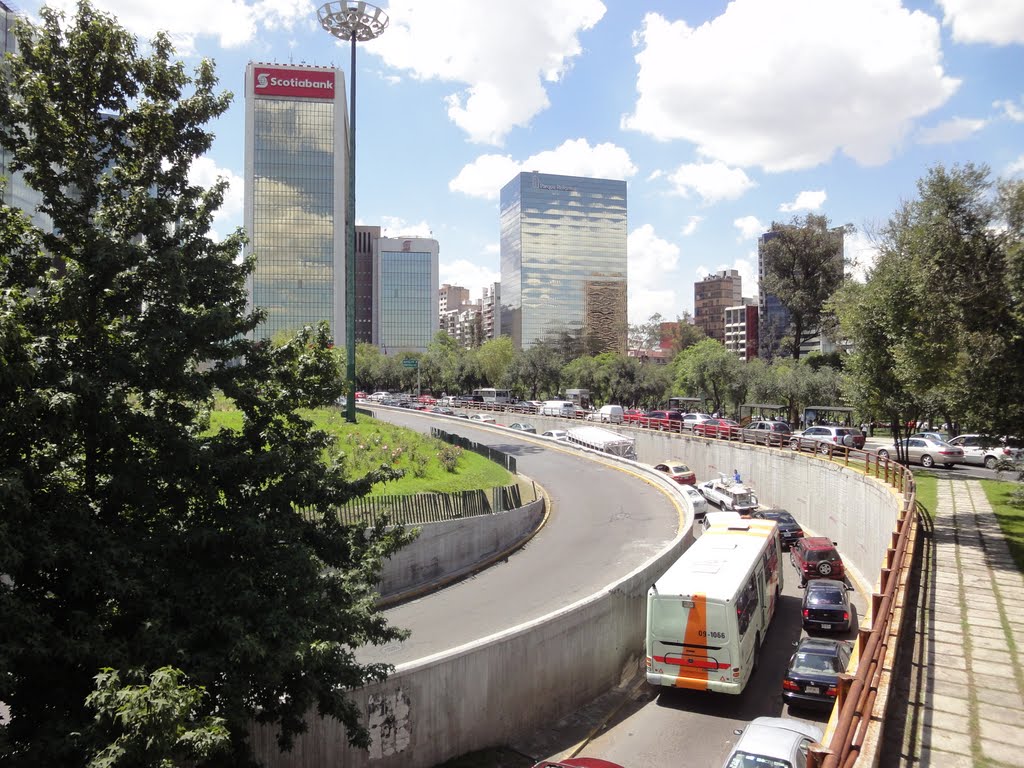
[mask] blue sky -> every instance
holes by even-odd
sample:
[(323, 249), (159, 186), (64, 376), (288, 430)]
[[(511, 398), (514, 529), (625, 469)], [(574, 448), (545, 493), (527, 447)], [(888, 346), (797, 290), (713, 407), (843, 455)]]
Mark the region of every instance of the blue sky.
[[(381, 39), (359, 46), (357, 74), (357, 220), (383, 226), (389, 236), (432, 236), (440, 242), (440, 281), (464, 285), (477, 298), (484, 285), (499, 279), (497, 194), (522, 169), (628, 180), (629, 317), (640, 323), (656, 312), (670, 319), (693, 308), (693, 283), (711, 272), (732, 267), (742, 272), (744, 296), (756, 296), (756, 237), (773, 222), (814, 211), (858, 230), (847, 242), (847, 255), (863, 266), (873, 258), (872, 233), (916, 190), (915, 183), (933, 164), (987, 163), (996, 177), (1024, 176), (1024, 3), (1016, 0), (485, 0), (406, 0), (383, 4), (391, 23)], [(233, 189), (215, 228), (222, 234), (241, 223), (245, 63), (253, 61), (341, 66), (348, 78), (349, 48), (326, 34), (315, 19), (320, 3), (295, 0), (92, 0), (145, 41), (159, 28), (170, 33), (183, 60), (214, 59), (223, 87), (235, 93), (234, 107), (211, 127), (218, 136), (210, 154), (194, 167), (197, 182), (229, 177)], [(32, 16), (41, 3), (19, 0), (18, 7)], [(52, 6), (74, 8), (72, 0), (60, 0)]]

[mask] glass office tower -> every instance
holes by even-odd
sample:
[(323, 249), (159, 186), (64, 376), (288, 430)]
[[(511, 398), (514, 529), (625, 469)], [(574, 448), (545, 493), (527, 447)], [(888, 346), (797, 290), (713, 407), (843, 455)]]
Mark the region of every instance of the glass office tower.
[(501, 334), (510, 336), (516, 349), (528, 349), (540, 340), (550, 341), (576, 353), (595, 354), (604, 351), (625, 352), (627, 333), (627, 201), (625, 181), (523, 172), (506, 184), (500, 192)]
[(247, 252), (256, 255), (257, 265), (249, 280), (250, 305), (266, 310), (266, 321), (254, 332), (260, 337), (290, 336), (305, 325), (328, 321), (335, 341), (343, 345), (345, 336), (345, 216), (347, 133), (346, 102), (342, 72), (333, 68), (249, 63), (246, 70), (245, 197), (244, 224), (249, 237)]
[(387, 355), (396, 355), (406, 352), (425, 352), (439, 327), (438, 299), (439, 245), (436, 240), (428, 238), (380, 238), (376, 243), (373, 314), (374, 342)]

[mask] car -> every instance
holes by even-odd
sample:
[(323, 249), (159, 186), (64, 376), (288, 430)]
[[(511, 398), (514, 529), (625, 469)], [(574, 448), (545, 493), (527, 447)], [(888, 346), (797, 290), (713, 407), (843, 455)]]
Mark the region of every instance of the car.
[(804, 531), (793, 515), (784, 509), (770, 508), (753, 510), (751, 517), (775, 521), (779, 529), (781, 541), (784, 550), (789, 550), (796, 540), (804, 537)]
[(666, 474), (675, 482), (681, 484), (696, 485), (696, 476), (694, 471), (690, 469), (688, 465), (677, 459), (669, 459), (657, 464), (653, 465), (655, 469)]
[(682, 415), (679, 411), (661, 410), (654, 410), (646, 413), (640, 421), (640, 424), (649, 428), (663, 430), (668, 429), (677, 430), (681, 429), (682, 419)]
[(690, 500), (693, 510), (695, 519), (700, 520), (706, 516), (708, 508), (708, 503), (704, 496), (694, 486), (686, 485), (679, 485), (679, 490)]
[(682, 428), (684, 429), (691, 430), (699, 424), (715, 418), (709, 414), (694, 412), (691, 413), (686, 413), (682, 415)]
[(386, 391), (376, 391), (365, 398), (370, 401), (381, 402), (390, 398), (391, 394)]
[(561, 429), (551, 429), (553, 430), (548, 430), (542, 433), (541, 436), (547, 438), (557, 441), (568, 441), (568, 435), (567, 430)]
[(811, 426), (801, 432), (792, 433), (788, 443), (793, 450), (816, 450), (824, 454), (828, 454), (833, 444), (857, 449), (863, 449), (865, 442), (865, 437), (860, 429), (852, 427), (830, 426)]
[(747, 725), (723, 764), (723, 768), (803, 768), (807, 763), (809, 748), (823, 738), (823, 731), (816, 725), (794, 719), (761, 716), (756, 718)]
[(448, 407), (444, 406), (433, 406), (430, 410), (430, 412), (435, 414), (442, 415), (447, 415), (451, 416), (455, 415), (454, 410)]
[(527, 433), (536, 434), (536, 429), (534, 425), (523, 422), (514, 422), (508, 425), (510, 429)]
[(598, 758), (584, 757), (575, 757), (573, 758), (566, 758), (559, 761), (553, 761), (543, 760), (533, 765), (532, 768), (625, 768), (620, 764)]
[(799, 642), (788, 666), (782, 685), (783, 701), (792, 707), (807, 707), (831, 709), (836, 703), (838, 675), (846, 671), (852, 652), (852, 644), (846, 641), (831, 639), (806, 637)]
[(469, 416), (469, 420), (473, 421), (490, 424), (496, 424), (496, 421), (494, 417), (488, 414), (476, 413)]
[(841, 557), (836, 548), (836, 542), (832, 541), (826, 537), (805, 537), (796, 541), (790, 549), (790, 560), (800, 575), (802, 585), (812, 578), (825, 578), (841, 580), (845, 578), (845, 568)]
[(1019, 457), (1019, 451), (997, 438), (980, 434), (963, 434), (948, 441), (950, 445), (961, 448), (964, 452), (963, 463), (982, 465), (989, 469), (994, 469), (997, 463), (1002, 459), (1014, 460)]
[(358, 400), (364, 400), (368, 398), (367, 393), (366, 393), (362, 391), (357, 391), (355, 394), (355, 399)]
[(641, 422), (645, 415), (644, 411), (637, 409), (626, 409), (623, 413), (623, 423), (632, 423), (636, 424)]
[[(739, 431), (739, 426), (736, 421), (729, 419), (709, 417), (709, 418), (693, 423), (690, 428), (695, 435), (710, 437), (728, 437), (735, 431)], [(695, 414), (686, 414), (684, 417), (684, 428), (686, 423), (685, 418)]]
[(853, 587), (830, 578), (807, 580), (802, 601), (802, 626), (806, 631), (846, 632), (850, 629), (852, 612), (849, 594)]
[(467, 421), (470, 417), (469, 414), (468, 414), (464, 412), (455, 412), (454, 416), (458, 418), (467, 419)]
[[(917, 462), (926, 468), (930, 468), (939, 462), (947, 468), (952, 468), (955, 464), (964, 462), (964, 450), (957, 446), (929, 438), (912, 438), (901, 441), (905, 447), (908, 461)], [(896, 458), (897, 452), (896, 444), (894, 443), (877, 449), (877, 454), (881, 459)]]
[(750, 442), (769, 445), (785, 445), (792, 431), (790, 427), (786, 422), (775, 420), (757, 420), (749, 423), (740, 430), (740, 436), (743, 442)]
[(746, 514), (758, 508), (758, 501), (756, 495), (751, 488), (723, 475), (719, 478), (704, 482), (698, 485), (698, 489), (709, 503), (723, 510), (739, 512)]
[(417, 402), (424, 404), (429, 406), (437, 404), (438, 400), (430, 395), (423, 394), (417, 397)]

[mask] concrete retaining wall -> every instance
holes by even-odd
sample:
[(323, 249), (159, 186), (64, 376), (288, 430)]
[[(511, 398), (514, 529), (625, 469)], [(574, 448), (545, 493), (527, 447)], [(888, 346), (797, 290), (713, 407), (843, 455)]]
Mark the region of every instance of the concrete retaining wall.
[(385, 601), (427, 584), (466, 574), (492, 557), (513, 547), (533, 533), (542, 521), (544, 513), (543, 498), (519, 508), (494, 514), (419, 525), (420, 534), (412, 543), (395, 553), (383, 566), (379, 592)]
[[(693, 540), (688, 527), (670, 546), (626, 577), (594, 595), (547, 616), (435, 656), (402, 665), (387, 681), (352, 693), (371, 730), (373, 745), (369, 752), (350, 749), (340, 725), (311, 716), (309, 732), (296, 740), (294, 751), (280, 756), (271, 728), (255, 727), (251, 738), (257, 757), (271, 768), (325, 768), (338, 765), (380, 768), (428, 768), (455, 756), (510, 741), (517, 733), (536, 729), (571, 712), (617, 684), (624, 669), (642, 657), (647, 589)], [(901, 504), (900, 497), (886, 486), (854, 470), (791, 451), (641, 431), (636, 431), (638, 457), (644, 464), (675, 456), (689, 462), (701, 479), (737, 469), (755, 487), (764, 502), (787, 508), (808, 528), (837, 540), (845, 558), (857, 569), (875, 579)], [(565, 420), (532, 418), (539, 429), (565, 425)]]

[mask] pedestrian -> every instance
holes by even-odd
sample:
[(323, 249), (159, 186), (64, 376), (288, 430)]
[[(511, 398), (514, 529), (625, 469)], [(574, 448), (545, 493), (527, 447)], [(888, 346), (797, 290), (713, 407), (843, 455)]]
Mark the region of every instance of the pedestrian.
[(742, 483), (740, 473), (738, 469), (734, 469), (734, 482), (738, 484)]

